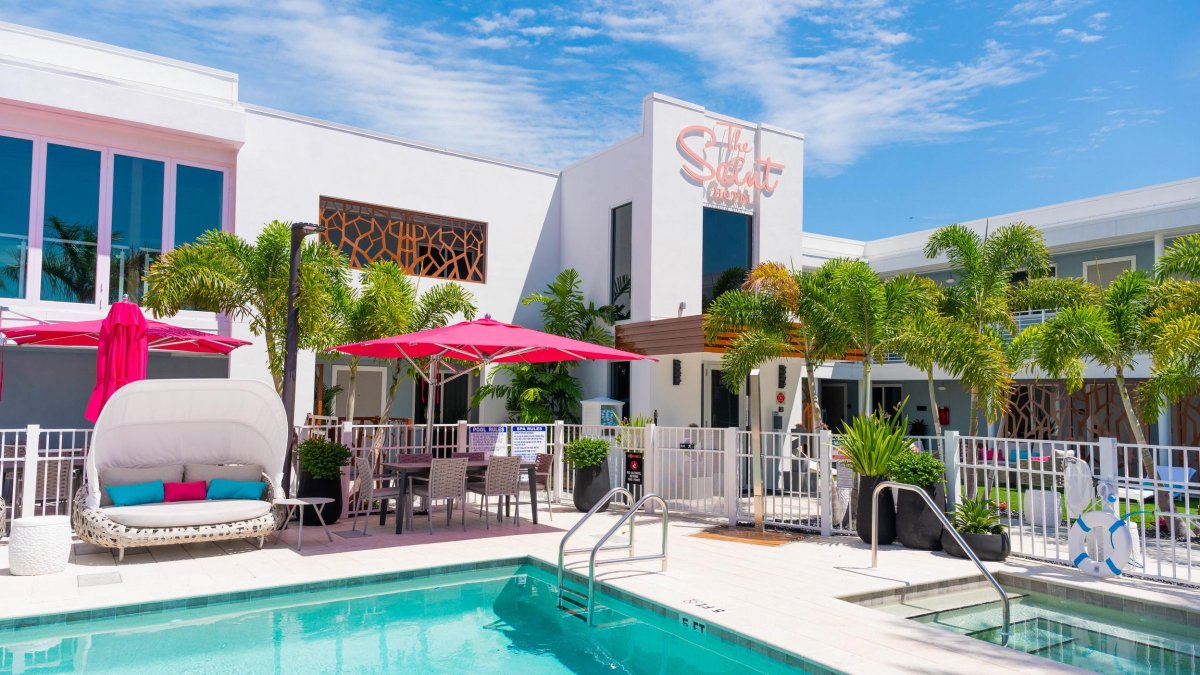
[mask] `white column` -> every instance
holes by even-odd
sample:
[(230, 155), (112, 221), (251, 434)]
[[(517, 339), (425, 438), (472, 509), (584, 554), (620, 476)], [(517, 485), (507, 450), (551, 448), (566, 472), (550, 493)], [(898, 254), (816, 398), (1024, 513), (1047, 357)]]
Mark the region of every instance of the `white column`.
[(946, 477), (946, 509), (951, 512), (957, 503), (957, 495), (959, 483), (958, 464), (959, 431), (948, 430), (944, 432), (943, 455), (943, 461), (945, 465)]
[[(626, 486), (632, 492), (636, 495), (643, 496), (655, 491), (651, 489), (654, 484), (653, 479), (657, 472), (654, 468), (656, 464), (656, 433), (657, 424), (649, 423), (644, 427), (642, 448), (644, 453), (643, 460), (642, 490), (640, 494)], [(646, 513), (653, 513), (656, 508), (654, 502), (646, 502)], [(624, 459), (622, 455), (621, 473), (624, 474)], [(624, 484), (624, 476), (622, 475), (620, 484)]]
[(556, 420), (554, 424), (554, 432), (553, 455), (554, 453), (552, 487), (553, 501), (556, 503), (561, 502), (562, 494), (564, 460), (563, 459), (563, 453), (565, 441), (565, 426), (563, 420)]
[(727, 506), (727, 511), (733, 513), (730, 522), (732, 527), (736, 525), (742, 487), (737, 474), (739, 457), (738, 430), (735, 426), (723, 429), (722, 438), (722, 447), (727, 468), (732, 463), (732, 467), (725, 479)]
[[(1171, 416), (1169, 410), (1165, 410), (1159, 416), (1157, 422), (1157, 444), (1164, 446), (1168, 446), (1172, 444), (1171, 435)], [(1165, 239), (1163, 233), (1155, 233), (1153, 242), (1154, 246), (1154, 264), (1156, 265), (1165, 252)], [(1160, 451), (1160, 455), (1165, 451)]]
[(38, 478), (38, 449), (40, 445), (40, 425), (34, 424), (26, 426), (26, 440), (22, 478), (22, 490), (20, 514), (22, 518), (33, 517), (36, 494), (36, 486)]
[(456, 435), (457, 449), (457, 453), (464, 453), (469, 451), (468, 439), (469, 435), (468, 422), (460, 419), (457, 423)]
[(818, 458), (820, 470), (820, 532), (822, 536), (832, 536), (832, 521), (833, 513), (832, 496), (834, 491), (832, 468), (832, 432), (827, 429), (819, 431), (818, 452)]

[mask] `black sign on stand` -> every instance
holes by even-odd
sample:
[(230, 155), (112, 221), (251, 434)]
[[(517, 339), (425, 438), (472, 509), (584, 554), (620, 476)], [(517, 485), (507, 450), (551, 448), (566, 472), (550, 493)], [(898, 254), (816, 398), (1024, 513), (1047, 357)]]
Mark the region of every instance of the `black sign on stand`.
[(644, 453), (627, 451), (625, 454), (625, 485), (630, 486), (636, 485), (639, 486), (643, 484), (644, 464)]

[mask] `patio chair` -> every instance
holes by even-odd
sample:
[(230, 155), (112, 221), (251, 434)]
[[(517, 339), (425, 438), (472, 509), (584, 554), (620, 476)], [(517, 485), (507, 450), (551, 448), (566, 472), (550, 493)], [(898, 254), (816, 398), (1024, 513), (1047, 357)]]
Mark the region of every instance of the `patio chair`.
[(488, 497), (497, 496), (498, 520), (502, 517), (503, 505), (499, 499), (500, 497), (513, 496), (516, 500), (515, 520), (518, 527), (520, 523), (519, 513), (520, 503), (520, 472), (521, 458), (498, 456), (489, 460), (487, 470), (482, 480), (472, 480), (467, 483), (467, 490), (482, 497), (480, 512), (484, 516), (486, 529), (490, 529), (490, 513), (488, 509)]
[(462, 526), (465, 532), (466, 490), (466, 472), (468, 460), (464, 458), (436, 458), (432, 460), (429, 476), (409, 476), (408, 522), (411, 530), (413, 518), (413, 497), (422, 497), (427, 505), (426, 511), (430, 534), (433, 535), (432, 514), (434, 500), (444, 500), (447, 504), (447, 525), (450, 526), (455, 500), (460, 502)]
[[(386, 524), (387, 501), (397, 500), (397, 517), (400, 518), (399, 505), (400, 490), (399, 486), (384, 487), (376, 487), (376, 478), (372, 461), (368, 458), (361, 457), (354, 460), (355, 467), (356, 483), (354, 489), (357, 495), (356, 501), (365, 504), (365, 510), (363, 536), (367, 535), (373, 503), (377, 500), (381, 502), (381, 510), (382, 524)], [(360, 509), (355, 509), (352, 524), (352, 532), (357, 530), (356, 524)]]
[[(550, 519), (553, 520), (553, 511), (550, 507), (551, 503), (550, 484), (551, 486), (551, 474), (553, 466), (553, 455), (545, 453), (540, 453), (536, 456), (535, 473), (535, 484), (534, 488), (544, 490), (545, 498), (545, 502)], [(524, 477), (524, 481), (528, 480)]]

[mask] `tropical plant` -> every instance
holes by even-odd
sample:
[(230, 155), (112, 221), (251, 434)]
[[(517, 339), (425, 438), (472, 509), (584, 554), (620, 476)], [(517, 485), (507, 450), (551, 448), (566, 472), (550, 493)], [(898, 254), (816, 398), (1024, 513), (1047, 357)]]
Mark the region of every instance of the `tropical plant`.
[(1146, 436), (1130, 395), (1126, 375), (1148, 343), (1147, 323), (1152, 307), (1152, 280), (1144, 271), (1129, 270), (1122, 273), (1103, 290), (1099, 304), (1069, 307), (1058, 310), (1053, 318), (1036, 328), (1035, 363), (1052, 377), (1063, 379), (1070, 393), (1082, 386), (1087, 361), (1093, 362), (1112, 372), (1125, 415), (1136, 443), (1145, 445)]
[(919, 452), (909, 452), (900, 454), (894, 458), (889, 468), (888, 474), (893, 480), (923, 487), (945, 482), (945, 464), (931, 453)]
[(331, 415), (335, 398), (339, 394), (343, 391), (342, 385), (324, 386), (320, 394), (321, 404), (321, 410), (323, 415)]
[(1152, 360), (1152, 376), (1142, 388), (1142, 401), (1147, 419), (1155, 419), (1172, 404), (1200, 392), (1200, 235), (1193, 234), (1178, 238), (1168, 247), (1156, 265), (1155, 307), (1148, 328), (1148, 346)]
[(351, 457), (351, 453), (348, 447), (338, 442), (318, 437), (313, 437), (301, 442), (297, 448), (299, 462), (301, 469), (315, 479), (335, 479), (340, 475), (341, 469), (349, 463)]
[(854, 473), (865, 476), (886, 476), (894, 462), (902, 455), (911, 454), (912, 438), (907, 434), (908, 420), (903, 415), (895, 414), (889, 415), (880, 410), (867, 415), (861, 414), (853, 419), (845, 428), (841, 444), (842, 451), (850, 460)]
[[(164, 254), (151, 268), (147, 276), (149, 288), (142, 302), (157, 316), (170, 315), (187, 308), (223, 313), (235, 319), (248, 320), (253, 334), (264, 337), (267, 354), (267, 363), (277, 390), (282, 393), (290, 257), (291, 225), (285, 222), (273, 221), (265, 225), (253, 244), (230, 232), (210, 230), (201, 235), (196, 242), (182, 245)], [(308, 241), (303, 244), (299, 277), (299, 293), (296, 302), (300, 348), (318, 349), (333, 344), (337, 336), (336, 310), (340, 295), (347, 292), (347, 267), (345, 257), (328, 243)]]
[(71, 302), (95, 303), (96, 279), (97, 231), (95, 226), (78, 223), (68, 224), (57, 216), (50, 216), (46, 222), (53, 235), (54, 242), (45, 242), (42, 264), (42, 275), (44, 282), (60, 298), (64, 298)]
[(609, 441), (604, 439), (589, 437), (580, 437), (564, 445), (564, 460), (573, 467), (579, 469), (599, 466), (608, 458), (610, 447)]
[[(945, 289), (942, 312), (968, 329), (985, 337), (999, 326), (1012, 334), (1017, 332), (1011, 313), (1010, 298), (1013, 274), (1024, 268), (1031, 279), (1046, 276), (1050, 268), (1049, 253), (1040, 230), (1021, 221), (1006, 225), (982, 235), (958, 223), (940, 228), (930, 236), (924, 251), (927, 258), (947, 256), (955, 281)], [(984, 410), (993, 421), (1006, 406), (1011, 378), (996, 378), (977, 382), (963, 379), (970, 396), (968, 435), (977, 434), (979, 413)]]
[(1011, 286), (1009, 293), (1009, 309), (1013, 312), (1037, 310), (1055, 310), (1063, 308), (1098, 304), (1100, 300), (1100, 289), (1097, 285), (1079, 277), (1044, 277), (1025, 280)]
[(655, 420), (649, 415), (636, 415), (632, 417), (621, 419), (618, 426), (618, 430), (614, 438), (617, 447), (626, 449), (641, 447), (644, 440), (644, 428)]
[(977, 497), (962, 500), (957, 506), (953, 515), (953, 523), (956, 530), (961, 534), (1001, 534), (1005, 531), (1001, 521), (996, 503), (981, 492)]
[[(477, 405), (488, 396), (503, 398), (511, 419), (523, 423), (541, 423), (559, 420), (579, 422), (578, 410), (583, 388), (574, 374), (575, 363), (569, 362), (542, 364), (505, 363), (490, 371), (488, 381), (477, 389), (472, 398), (472, 405)], [(617, 307), (611, 305), (596, 306), (593, 302), (585, 302), (581, 288), (581, 278), (576, 270), (569, 268), (559, 273), (544, 291), (531, 293), (522, 300), (523, 305), (539, 305), (545, 331), (556, 335), (607, 346), (613, 345), (613, 336), (607, 331), (616, 320)], [(497, 375), (505, 375), (497, 382)]]
[(839, 336), (850, 347), (860, 351), (864, 360), (860, 387), (860, 412), (869, 410), (872, 363), (881, 361), (896, 343), (909, 317), (928, 311), (937, 297), (931, 290), (933, 283), (930, 279), (909, 274), (900, 275), (884, 280), (863, 260), (835, 259), (823, 264), (830, 279), (826, 301), (819, 306), (813, 318), (828, 334)]
[[(341, 294), (338, 299), (337, 315), (339, 322), (337, 343), (365, 341), (442, 326), (457, 314), (471, 320), (476, 314), (473, 295), (459, 284), (447, 282), (435, 285), (421, 293), (412, 277), (408, 276), (400, 265), (392, 261), (375, 261), (365, 267), (360, 278), (361, 288)], [(347, 417), (353, 420), (356, 395), (356, 376), (361, 357), (351, 355), (348, 364), (348, 384)], [(408, 364), (402, 359), (393, 359), (384, 416), (388, 415), (402, 375)]]
[(829, 291), (832, 283), (832, 270), (826, 267), (808, 273), (788, 269), (777, 262), (764, 262), (750, 271), (741, 289), (727, 292), (715, 298), (704, 318), (706, 336), (710, 341), (723, 333), (735, 333), (722, 356), (722, 379), (731, 390), (737, 392), (752, 369), (768, 361), (786, 356), (800, 346), (804, 354), (810, 413), (810, 430), (815, 431), (820, 428), (817, 370), (827, 361), (841, 356), (846, 352), (847, 339), (820, 319), (833, 313)]

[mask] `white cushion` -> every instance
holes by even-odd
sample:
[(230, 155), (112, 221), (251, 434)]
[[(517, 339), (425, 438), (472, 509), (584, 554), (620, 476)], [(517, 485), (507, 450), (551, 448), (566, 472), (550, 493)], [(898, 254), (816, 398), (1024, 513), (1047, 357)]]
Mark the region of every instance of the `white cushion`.
[(272, 506), (269, 502), (257, 500), (205, 500), (195, 501), (167, 502), (118, 507), (103, 507), (100, 512), (115, 522), (129, 527), (150, 528), (186, 527), (221, 524), (253, 519), (267, 514)]

